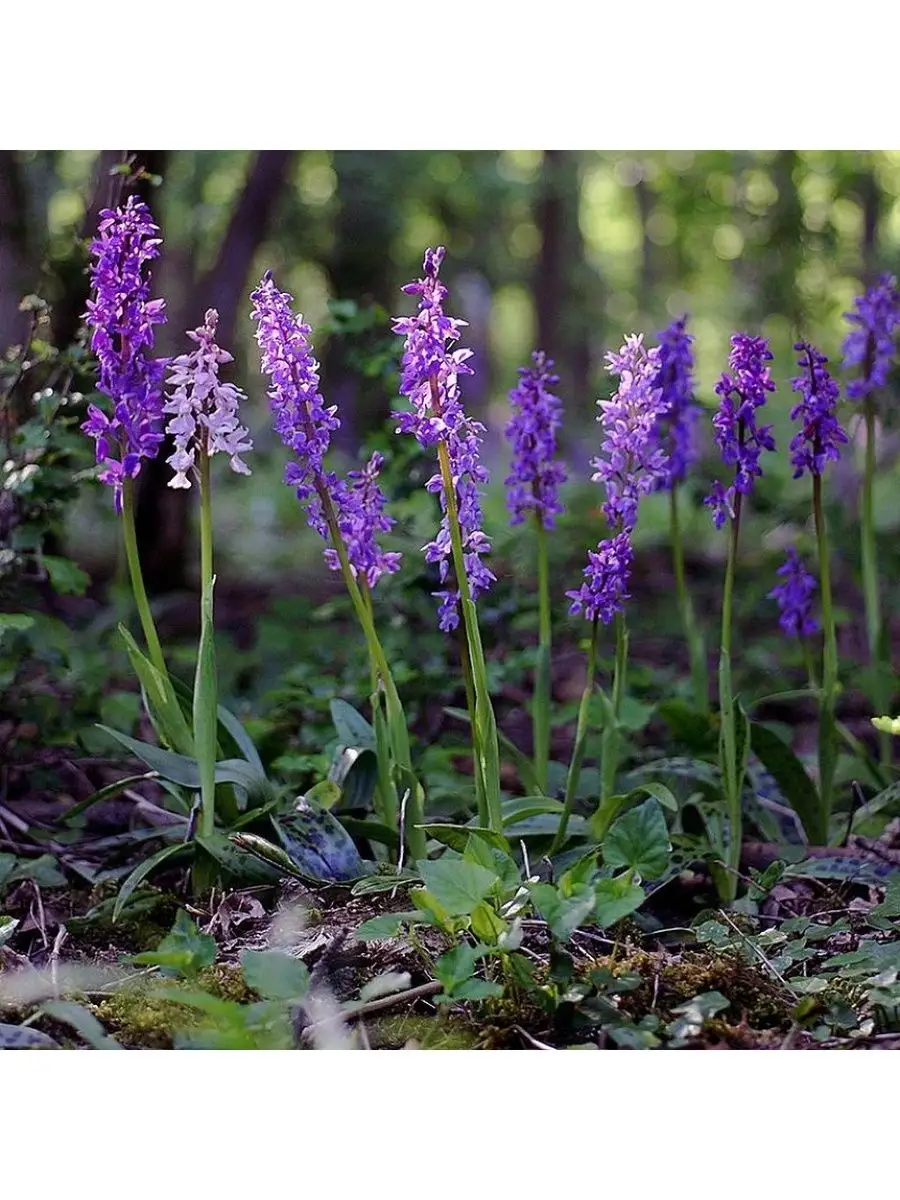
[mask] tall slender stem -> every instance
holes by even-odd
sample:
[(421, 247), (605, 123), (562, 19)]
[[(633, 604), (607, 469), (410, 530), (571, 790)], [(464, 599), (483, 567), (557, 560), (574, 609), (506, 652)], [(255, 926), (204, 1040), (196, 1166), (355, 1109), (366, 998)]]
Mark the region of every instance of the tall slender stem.
[[(886, 712), (890, 701), (889, 691), (886, 685), (887, 673), (883, 652), (882, 620), (874, 513), (874, 483), (876, 471), (876, 417), (874, 397), (870, 392), (864, 399), (864, 414), (866, 434), (865, 459), (861, 498), (861, 564), (869, 660), (873, 675), (873, 705), (879, 713)], [(882, 765), (889, 766), (892, 758), (892, 739), (890, 734), (881, 732), (879, 736), (879, 746)]]
[(213, 602), (213, 537), (210, 470), (210, 458), (204, 446), (199, 453), (201, 576), (201, 629), (194, 694), (194, 736), (201, 786), (200, 834), (204, 837), (212, 836), (215, 826), (215, 778), (217, 747), (217, 719), (218, 703), (214, 637)]
[(727, 900), (732, 901), (736, 895), (740, 860), (742, 832), (741, 793), (743, 782), (742, 764), (738, 761), (735, 713), (731, 665), (734, 586), (742, 502), (742, 494), (738, 492), (735, 497), (723, 592), (719, 667), (718, 678), (720, 714), (720, 733), (719, 758), (729, 824), (729, 843), (726, 857), (727, 875)]
[(579, 707), (573, 751), (567, 776), (564, 806), (556, 833), (548, 853), (551, 856), (559, 850), (564, 843), (580, 777), (589, 726), (590, 705), (594, 687), (599, 620), (595, 617), (592, 622), (590, 641), (588, 651), (586, 679)]
[(539, 641), (535, 672), (532, 711), (535, 773), (539, 787), (546, 793), (548, 782), (550, 727), (552, 626), (551, 622), (548, 551), (546, 531), (541, 513), (534, 511), (537, 547), (539, 619)]
[(625, 693), (628, 647), (628, 633), (624, 613), (620, 612), (615, 615), (615, 659), (611, 705), (611, 712), (607, 714), (607, 718), (603, 728), (602, 747), (600, 800), (602, 805), (614, 794), (619, 763), (620, 749), (620, 718), (622, 701)]
[(448, 447), (444, 441), (438, 444), (438, 456), (446, 505), (453, 560), (472, 672), (475, 707), (474, 713), (470, 713), (473, 731), (478, 730), (475, 745), (476, 771), (480, 771), (484, 811), (478, 815), (495, 832), (502, 833), (502, 817), (499, 793), (499, 752), (495, 719), (485, 678), (486, 669), (475, 607), (470, 596), (456, 495)]
[(813, 503), (817, 542), (821, 599), (823, 637), (822, 686), (820, 695), (819, 760), (821, 816), (820, 836), (823, 844), (828, 844), (830, 833), (830, 820), (833, 804), (834, 776), (837, 752), (835, 707), (838, 682), (838, 662), (835, 623), (833, 607), (827, 529), (822, 497), (822, 482), (820, 473), (813, 472)]
[(702, 637), (696, 623), (693, 607), (686, 580), (683, 544), (679, 510), (679, 485), (674, 481), (669, 492), (671, 538), (677, 601), (688, 650), (695, 709), (706, 714), (709, 710), (709, 687), (705, 648)]
[(144, 584), (137, 542), (134, 515), (134, 481), (127, 477), (123, 484), (122, 513), (122, 525), (125, 549), (132, 590), (150, 659), (153, 665), (165, 679), (168, 675), (166, 664)]

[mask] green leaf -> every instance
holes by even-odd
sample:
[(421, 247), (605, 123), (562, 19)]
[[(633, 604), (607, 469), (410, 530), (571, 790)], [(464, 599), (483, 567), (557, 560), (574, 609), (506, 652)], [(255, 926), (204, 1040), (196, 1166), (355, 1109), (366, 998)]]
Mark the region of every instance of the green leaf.
[(34, 1050), (61, 1049), (60, 1044), (50, 1036), (28, 1026), (23, 1026), (4, 1023), (0, 1023), (0, 1050)]
[(341, 788), (331, 779), (318, 781), (305, 795), (305, 799), (309, 802), (316, 805), (325, 810), (331, 810), (341, 801), (342, 795)]
[(172, 928), (156, 949), (134, 955), (132, 961), (138, 964), (158, 966), (167, 974), (177, 974), (191, 979), (202, 969), (213, 964), (217, 954), (217, 947), (214, 937), (201, 933), (186, 911), (179, 910)]
[(4, 914), (0, 914), (0, 946), (4, 945), (12, 936), (20, 924), (19, 920)]
[(241, 964), (245, 982), (265, 999), (278, 1000), (300, 1000), (306, 995), (309, 987), (309, 972), (304, 962), (297, 958), (276, 950), (258, 951), (247, 950), (241, 955)]
[(31, 628), (35, 623), (34, 617), (20, 613), (0, 613), (0, 642), (2, 642), (4, 635), (9, 632), (23, 632)]
[(284, 873), (264, 860), (262, 855), (246, 852), (241, 844), (232, 840), (224, 833), (216, 829), (208, 836), (197, 835), (196, 842), (224, 871), (230, 877), (246, 885), (270, 885), (279, 881)]
[(476, 978), (470, 978), (454, 988), (452, 995), (447, 994), (435, 996), (435, 1003), (440, 1004), (465, 1000), (472, 1001), (478, 1001), (502, 996), (504, 992), (502, 985), (489, 981)]
[(330, 701), (330, 711), (333, 723), (339, 739), (345, 746), (356, 747), (374, 752), (376, 748), (375, 729), (350, 704), (338, 697)]
[(667, 1031), (672, 1038), (682, 1040), (698, 1036), (706, 1021), (729, 1007), (730, 1001), (719, 991), (710, 991), (699, 994), (688, 1001), (672, 1009), (673, 1013), (680, 1014), (679, 1018), (667, 1027)]
[(266, 778), (265, 769), (252, 739), (236, 716), (223, 706), (219, 705), (217, 711), (218, 721), (231, 737), (237, 747), (241, 752), (246, 760), (256, 771), (259, 776)]
[(416, 865), (427, 889), (450, 916), (470, 915), (475, 906), (487, 895), (498, 879), (496, 872), (463, 859), (451, 858), (446, 855), (436, 861), (421, 860)]
[(655, 798), (650, 798), (640, 805), (622, 815), (611, 827), (603, 844), (604, 861), (608, 866), (629, 868), (646, 878), (656, 878), (664, 872), (668, 864), (671, 849), (665, 820), (658, 802)]
[(393, 851), (399, 850), (400, 841), (398, 832), (377, 821), (371, 820), (361, 820), (342, 814), (341, 823), (352, 839), (381, 843)]
[[(501, 731), (497, 729), (496, 734), (500, 748), (505, 752), (505, 757), (513, 763), (517, 770), (523, 788), (530, 794), (538, 795), (543, 794), (537, 780), (532, 761)], [(467, 711), (453, 707), (445, 707), (443, 712), (470, 725), (470, 718)]]
[(10, 883), (26, 879), (31, 880), (39, 886), (45, 888), (53, 888), (65, 886), (66, 879), (59, 869), (55, 858), (49, 854), (43, 854), (33, 859), (20, 859), (17, 866), (10, 872), (6, 876), (5, 882)]
[(460, 853), (464, 852), (469, 842), (470, 836), (475, 835), (491, 846), (502, 851), (508, 850), (510, 844), (502, 835), (492, 830), (476, 826), (463, 826), (447, 823), (429, 823), (418, 826), (431, 837), (443, 844)]
[(154, 780), (158, 778), (158, 774), (152, 771), (143, 774), (126, 777), (115, 781), (98, 790), (90, 796), (72, 806), (60, 819), (62, 824), (68, 824), (96, 804), (115, 797), (136, 784)]
[(701, 712), (683, 700), (673, 699), (660, 704), (658, 710), (676, 740), (692, 752), (700, 754), (713, 751), (716, 747), (717, 737), (710, 714)]
[(791, 749), (773, 730), (757, 722), (751, 722), (751, 744), (753, 751), (776, 781), (789, 804), (799, 816), (808, 837), (813, 844), (827, 844), (827, 831), (823, 830), (819, 796), (816, 788), (800, 761)]
[(145, 878), (161, 864), (171, 859), (192, 853), (193, 847), (184, 843), (178, 843), (164, 847), (139, 864), (124, 881), (117, 897), (112, 916), (113, 923), (116, 921), (123, 907), (131, 895)]
[(337, 790), (338, 799), (343, 801), (344, 807), (354, 809), (371, 809), (378, 777), (378, 760), (375, 751), (354, 746), (340, 746), (336, 751), (327, 779)]
[(645, 893), (642, 887), (633, 884), (623, 877), (610, 879), (600, 879), (595, 882), (594, 887), (596, 898), (595, 919), (598, 926), (603, 929), (609, 928), (636, 910), (644, 900)]
[(71, 560), (61, 557), (49, 555), (42, 555), (42, 562), (47, 572), (51, 586), (59, 595), (83, 595), (90, 581), (89, 576)]
[(346, 881), (356, 879), (372, 870), (366, 866), (347, 831), (331, 813), (302, 799), (298, 803), (293, 813), (272, 821), (284, 848), (296, 864), (314, 878), (331, 881)]
[(408, 926), (421, 922), (421, 914), (419, 910), (383, 914), (369, 919), (362, 924), (357, 930), (355, 936), (358, 941), (365, 942), (392, 938), (397, 936), (404, 925)]
[(177, 751), (185, 753), (193, 751), (193, 736), (169, 677), (161, 674), (145, 655), (140, 650), (127, 628), (120, 623), (118, 630), (125, 644), (131, 666), (138, 678), (148, 711), (157, 733)]
[(504, 801), (501, 806), (502, 818), (504, 827), (526, 820), (534, 816), (549, 814), (560, 815), (564, 808), (564, 804), (560, 801), (542, 796), (527, 796)]
[(279, 878), (290, 877), (310, 881), (314, 878), (299, 868), (282, 847), (258, 835), (246, 833), (234, 833), (229, 835), (229, 841), (242, 853), (251, 855), (274, 869)]
[(567, 942), (571, 937), (573, 932), (593, 913), (595, 906), (595, 897), (593, 887), (584, 887), (569, 898), (562, 896), (557, 888), (549, 884), (540, 883), (531, 885), (530, 891), (534, 905), (540, 916), (546, 921), (551, 934), (556, 941)]
[(509, 927), (508, 923), (496, 913), (494, 909), (486, 902), (482, 901), (473, 908), (470, 917), (470, 926), (473, 933), (479, 940), (492, 945), (497, 944), (502, 935), (508, 931)]
[(472, 946), (466, 943), (461, 943), (441, 956), (434, 964), (434, 973), (448, 994), (452, 994), (456, 988), (470, 979), (478, 962), (489, 953), (488, 947), (481, 945)]
[(114, 1038), (107, 1034), (99, 1020), (84, 1006), (73, 1002), (63, 1001), (50, 1001), (41, 1006), (40, 1012), (54, 1020), (69, 1025), (95, 1050), (122, 1050), (123, 1048)]
[[(200, 790), (200, 776), (197, 760), (130, 737), (108, 726), (98, 725), (106, 732), (163, 778), (192, 790)], [(243, 759), (227, 759), (216, 764), (215, 783), (231, 783), (243, 788), (255, 803), (268, 803), (273, 797), (271, 785), (264, 775), (260, 775), (255, 766)]]

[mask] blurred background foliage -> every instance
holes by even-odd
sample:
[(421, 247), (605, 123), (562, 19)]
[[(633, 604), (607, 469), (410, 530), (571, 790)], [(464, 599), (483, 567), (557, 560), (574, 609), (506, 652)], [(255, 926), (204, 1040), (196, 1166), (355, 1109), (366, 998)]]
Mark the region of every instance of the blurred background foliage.
[[(845, 312), (863, 285), (900, 261), (900, 152), (800, 151), (515, 151), (294, 152), (131, 152), (149, 177), (141, 186), (164, 232), (164, 253), (153, 291), (166, 297), (170, 318), (157, 343), (161, 353), (177, 353), (210, 305), (220, 309), (222, 341), (236, 351), (236, 378), (251, 394), (246, 413), (259, 447), (251, 486), (224, 477), (217, 515), (222, 553), (249, 576), (272, 579), (304, 560), (312, 546), (290, 491), (279, 485), (284, 452), (271, 433), (250, 320), (248, 294), (257, 276), (270, 267), (312, 325), (327, 398), (341, 407), (339, 450), (355, 459), (362, 441), (382, 426), (391, 402), (393, 364), (387, 314), (410, 309), (398, 287), (418, 275), (424, 246), (445, 244), (452, 311), (467, 319), (478, 373), (466, 382), (467, 403), (486, 423), (495, 481), (502, 480), (506, 394), (533, 348), (540, 346), (556, 359), (566, 414), (565, 452), (576, 473), (595, 450), (594, 400), (610, 392), (602, 357), (630, 331), (645, 331), (649, 339), (673, 318), (688, 312), (696, 343), (699, 395), (709, 404), (734, 329), (760, 331), (771, 340), (780, 385), (794, 372), (791, 345), (802, 333), (838, 360)], [(86, 295), (86, 246), (100, 207), (114, 195), (110, 167), (123, 158), (121, 150), (0, 153), (0, 345), (14, 344), (24, 336), (20, 296), (36, 291), (52, 305), (52, 336), (58, 346), (74, 339)], [(143, 477), (141, 536), (151, 584), (157, 592), (182, 586), (191, 574), (184, 495), (168, 491), (163, 456)], [(108, 496), (87, 488), (68, 514), (70, 546), (91, 572), (110, 572), (118, 537)], [(791, 494), (785, 454), (773, 469), (781, 493)], [(778, 426), (784, 431), (791, 397), (785, 387), (776, 402)], [(488, 509), (504, 524), (498, 482)], [(697, 512), (696, 536), (708, 540), (708, 522)]]

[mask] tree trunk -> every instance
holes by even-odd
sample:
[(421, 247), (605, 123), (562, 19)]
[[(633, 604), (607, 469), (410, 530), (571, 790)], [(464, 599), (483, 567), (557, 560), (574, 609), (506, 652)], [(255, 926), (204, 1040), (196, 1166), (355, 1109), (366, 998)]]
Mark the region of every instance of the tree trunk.
[(0, 154), (0, 354), (9, 346), (23, 343), (30, 322), (27, 314), (18, 309), (23, 295), (36, 287), (37, 279), (29, 276), (29, 240), (24, 185), (20, 163), (14, 151), (2, 150)]

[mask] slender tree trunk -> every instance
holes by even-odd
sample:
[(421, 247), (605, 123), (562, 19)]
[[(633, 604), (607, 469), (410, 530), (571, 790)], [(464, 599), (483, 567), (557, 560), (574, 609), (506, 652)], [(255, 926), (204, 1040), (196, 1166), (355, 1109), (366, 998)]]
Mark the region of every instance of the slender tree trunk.
[(29, 235), (24, 183), (20, 164), (15, 151), (1, 150), (0, 155), (0, 354), (9, 346), (22, 343), (26, 335), (28, 326), (28, 315), (18, 309), (24, 293), (35, 288), (37, 279), (29, 275)]

